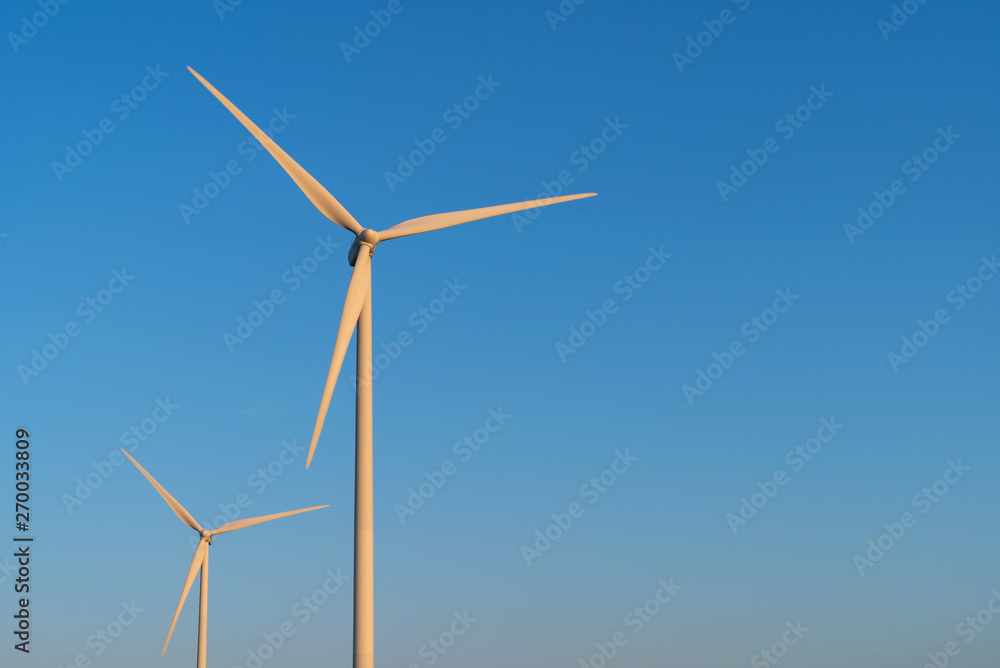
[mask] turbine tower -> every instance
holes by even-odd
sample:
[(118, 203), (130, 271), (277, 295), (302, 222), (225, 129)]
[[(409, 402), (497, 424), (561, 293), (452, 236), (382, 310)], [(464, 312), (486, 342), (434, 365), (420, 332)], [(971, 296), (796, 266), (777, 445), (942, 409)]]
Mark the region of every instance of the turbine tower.
[(486, 218), (593, 196), (597, 193), (579, 194), (424, 216), (405, 221), (380, 232), (364, 227), (317, 181), (286, 153), (231, 102), (190, 66), (189, 71), (243, 124), (277, 161), (308, 198), (328, 219), (356, 235), (347, 256), (349, 263), (354, 269), (350, 280), (330, 366), (306, 463), (307, 469), (311, 462), (353, 330), (357, 328), (356, 442), (355, 469), (354, 640), (354, 668), (374, 668), (374, 592), (373, 555), (372, 384), (371, 260), (376, 245), (383, 241), (448, 227)]
[(197, 668), (205, 668), (207, 649), (207, 606), (209, 550), (213, 536), (277, 519), (314, 510), (329, 507), (325, 505), (230, 522), (212, 530), (204, 530), (186, 509), (178, 502), (123, 448), (122, 451), (149, 481), (164, 499), (177, 516), (186, 524), (200, 534), (201, 538), (197, 547), (186, 577), (184, 586), (162, 652), (165, 653), (180, 614), (195, 578), (200, 570), (200, 590), (197, 658)]

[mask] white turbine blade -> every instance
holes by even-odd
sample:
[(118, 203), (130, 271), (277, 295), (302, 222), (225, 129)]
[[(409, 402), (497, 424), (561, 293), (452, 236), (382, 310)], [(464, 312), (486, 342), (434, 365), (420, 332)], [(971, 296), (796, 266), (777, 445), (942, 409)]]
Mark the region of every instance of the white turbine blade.
[(327, 504), (321, 506), (313, 507), (296, 510), (252, 518), (245, 519), (227, 523), (209, 532), (211, 536), (236, 530), (277, 519), (306, 512), (329, 507)]
[(314, 178), (277, 145), (269, 136), (262, 131), (245, 115), (196, 71), (188, 67), (190, 72), (241, 122), (278, 162), (315, 206), (332, 221), (344, 228), (356, 234), (362, 231), (362, 227), (344, 207)]
[(122, 447), (122, 451), (149, 481), (164, 499), (179, 518), (186, 524), (197, 531), (201, 532), (202, 528), (188, 511), (175, 499), (126, 451)]
[(207, 541), (201, 540), (197, 549), (191, 563), (174, 617), (161, 655), (165, 653), (180, 614), (189, 592), (196, 576), (206, 556), (209, 545)]
[(351, 280), (349, 285), (330, 367), (306, 463), (307, 469), (311, 463), (329, 406), (339, 373), (341, 369), (352, 334), (371, 286), (371, 259), (368, 249), (362, 246), (356, 260)]
[(437, 214), (415, 218), (398, 224), (384, 231), (377, 232), (380, 241), (444, 228), (499, 215), (595, 196), (597, 193), (586, 193), (487, 207), (468, 210)]

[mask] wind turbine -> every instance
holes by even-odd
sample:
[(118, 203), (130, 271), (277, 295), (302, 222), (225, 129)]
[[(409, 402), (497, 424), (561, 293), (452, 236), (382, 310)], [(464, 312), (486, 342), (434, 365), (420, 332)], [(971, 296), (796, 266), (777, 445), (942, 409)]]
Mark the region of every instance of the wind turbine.
[(355, 497), (354, 668), (374, 668), (374, 615), (372, 461), (372, 384), (371, 263), (373, 252), (379, 242), (505, 214), (593, 196), (597, 193), (577, 194), (419, 217), (405, 221), (380, 232), (363, 227), (329, 192), (200, 74), (188, 66), (190, 72), (243, 124), (277, 161), (308, 198), (328, 219), (356, 235), (348, 254), (348, 262), (354, 269), (349, 284), (332, 358), (306, 463), (307, 468), (311, 463), (334, 389), (353, 331), (357, 326), (357, 346)]
[(212, 543), (213, 536), (277, 519), (314, 510), (328, 507), (328, 505), (319, 506), (230, 522), (211, 530), (204, 530), (186, 509), (178, 502), (123, 448), (122, 451), (149, 481), (164, 499), (177, 516), (190, 527), (199, 532), (201, 538), (192, 560), (162, 653), (165, 654), (168, 645), (182, 609), (197, 574), (201, 570), (197, 659), (197, 668), (205, 668), (207, 648), (207, 606), (209, 547)]

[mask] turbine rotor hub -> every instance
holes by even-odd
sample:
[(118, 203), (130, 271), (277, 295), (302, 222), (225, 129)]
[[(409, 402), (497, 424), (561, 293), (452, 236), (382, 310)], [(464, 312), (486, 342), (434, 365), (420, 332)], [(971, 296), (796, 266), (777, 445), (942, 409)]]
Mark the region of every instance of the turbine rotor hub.
[(352, 268), (355, 264), (362, 247), (367, 247), (369, 255), (371, 258), (375, 247), (379, 241), (378, 233), (374, 230), (366, 228), (357, 234), (349, 250), (348, 256), (349, 264)]

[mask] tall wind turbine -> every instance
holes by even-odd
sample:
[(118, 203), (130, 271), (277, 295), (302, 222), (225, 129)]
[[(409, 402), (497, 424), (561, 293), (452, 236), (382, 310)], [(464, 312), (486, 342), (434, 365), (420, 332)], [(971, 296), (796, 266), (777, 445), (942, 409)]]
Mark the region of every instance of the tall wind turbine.
[(374, 668), (374, 616), (372, 460), (372, 342), (371, 307), (371, 260), (375, 247), (379, 242), (505, 214), (593, 196), (597, 193), (579, 194), (424, 216), (405, 221), (380, 232), (363, 227), (333, 196), (231, 102), (190, 66), (189, 71), (243, 124), (277, 161), (314, 205), (329, 219), (356, 235), (348, 254), (349, 263), (354, 269), (348, 288), (333, 354), (306, 463), (307, 468), (312, 460), (334, 389), (353, 331), (357, 327), (357, 346), (355, 498), (354, 668)]
[(122, 451), (149, 481), (164, 499), (177, 516), (190, 527), (199, 532), (201, 538), (192, 560), (162, 653), (165, 653), (183, 606), (199, 570), (201, 570), (197, 659), (197, 668), (205, 668), (207, 649), (207, 603), (209, 550), (213, 536), (277, 519), (314, 510), (328, 507), (328, 505), (319, 506), (230, 522), (212, 530), (204, 530), (186, 509), (178, 502), (123, 448)]

